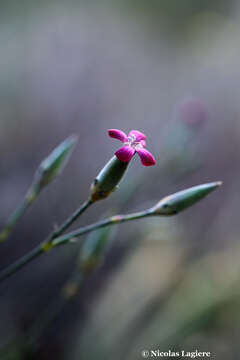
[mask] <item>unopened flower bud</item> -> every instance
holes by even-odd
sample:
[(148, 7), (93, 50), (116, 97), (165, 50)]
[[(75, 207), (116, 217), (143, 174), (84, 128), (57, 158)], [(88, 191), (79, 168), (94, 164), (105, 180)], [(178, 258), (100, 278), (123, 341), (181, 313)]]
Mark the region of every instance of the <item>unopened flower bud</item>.
[(174, 215), (182, 211), (191, 206), (206, 196), (211, 192), (220, 186), (223, 183), (219, 181), (220, 182), (214, 182), (200, 185), (196, 186), (190, 188), (176, 193), (171, 195), (164, 198), (159, 202), (152, 208), (150, 210), (153, 215)]
[(107, 250), (109, 243), (111, 239), (112, 231), (111, 227), (107, 227), (94, 232), (89, 234), (81, 249), (79, 259), (79, 265), (80, 269), (86, 272), (93, 270), (97, 266), (101, 263), (102, 258)]
[(129, 162), (123, 162), (117, 159), (114, 155), (109, 162), (103, 168), (95, 179), (91, 186), (90, 192), (91, 194), (90, 196), (92, 201), (95, 201), (103, 199), (107, 197), (114, 191), (121, 180), (127, 169)]
[(40, 190), (47, 185), (59, 175), (65, 166), (72, 152), (77, 141), (77, 136), (73, 135), (68, 138), (64, 141), (51, 152), (48, 157), (43, 160), (36, 172), (34, 181), (34, 185)]

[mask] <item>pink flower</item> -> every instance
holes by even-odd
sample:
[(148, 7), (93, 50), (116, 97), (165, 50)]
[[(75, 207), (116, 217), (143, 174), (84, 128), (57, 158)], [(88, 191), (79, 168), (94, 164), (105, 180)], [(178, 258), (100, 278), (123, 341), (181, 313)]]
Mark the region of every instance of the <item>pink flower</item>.
[(116, 129), (108, 129), (108, 133), (110, 137), (120, 140), (124, 144), (115, 154), (118, 159), (123, 162), (129, 162), (136, 152), (137, 152), (140, 158), (143, 165), (146, 166), (150, 166), (155, 165), (156, 162), (153, 156), (149, 151), (145, 149), (146, 143), (145, 141), (146, 137), (144, 134), (139, 131), (135, 130), (131, 130), (127, 136), (123, 131)]

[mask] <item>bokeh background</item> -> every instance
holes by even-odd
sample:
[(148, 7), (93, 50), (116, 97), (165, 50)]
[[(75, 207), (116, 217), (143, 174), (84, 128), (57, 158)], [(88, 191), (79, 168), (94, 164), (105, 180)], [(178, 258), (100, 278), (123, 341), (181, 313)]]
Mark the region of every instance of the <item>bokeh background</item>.
[[(223, 180), (224, 185), (201, 203), (175, 217), (146, 219), (122, 225), (107, 233), (111, 245), (97, 269), (82, 277), (78, 266), (80, 249), (78, 243), (58, 249), (37, 259), (0, 285), (0, 357), (7, 360), (34, 359), (84, 360), (101, 359), (142, 359), (141, 351), (155, 349), (163, 351), (210, 351), (212, 359), (235, 359), (239, 357), (240, 305), (239, 187), (240, 179), (239, 161), (240, 143), (240, 73), (239, 68), (240, 8), (238, 0), (179, 0), (45, 1), (37, 2), (25, 0), (0, 2), (0, 107), (1, 111), (0, 134), (1, 159), (0, 164), (0, 222), (2, 226), (26, 193), (38, 164), (65, 138), (72, 134), (79, 134), (79, 142), (68, 165), (60, 177), (44, 191), (16, 228), (8, 242), (1, 244), (0, 263), (2, 269), (30, 250), (86, 199), (91, 182), (120, 144), (107, 137), (107, 128), (138, 129), (147, 134), (147, 145), (157, 159), (157, 166), (148, 168), (142, 167), (137, 156), (133, 161), (119, 189), (111, 197), (91, 207), (72, 228), (96, 221), (105, 214), (124, 213), (140, 210), (152, 205), (164, 196), (187, 187), (210, 181)], [(68, 287), (73, 277), (77, 283), (77, 292)], [(73, 295), (63, 301), (63, 288)]]

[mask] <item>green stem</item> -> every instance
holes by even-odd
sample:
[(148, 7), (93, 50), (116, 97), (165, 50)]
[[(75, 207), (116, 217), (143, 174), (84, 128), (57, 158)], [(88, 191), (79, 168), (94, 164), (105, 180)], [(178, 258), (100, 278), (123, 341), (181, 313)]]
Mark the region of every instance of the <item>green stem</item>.
[(63, 233), (67, 228), (71, 226), (74, 221), (92, 204), (92, 200), (87, 200), (63, 223), (60, 227), (49, 235), (47, 239), (27, 254), (1, 272), (0, 273), (0, 281), (6, 278), (17, 271), (21, 268), (26, 264), (30, 262), (34, 259), (39, 256), (43, 253), (49, 250), (53, 247), (52, 245), (52, 241)]
[(51, 234), (49, 236), (47, 240), (47, 241), (51, 241), (59, 236), (64, 233), (64, 231), (68, 229), (83, 212), (94, 202), (90, 199), (88, 199), (63, 223), (60, 227)]
[(9, 237), (17, 223), (37, 197), (39, 193), (39, 189), (37, 187), (33, 185), (29, 190), (25, 196), (22, 202), (13, 213), (9, 218), (6, 225), (0, 234), (0, 242), (2, 242), (6, 241), (8, 237)]
[(106, 219), (84, 227), (72, 232), (54, 239), (52, 238), (43, 242), (30, 252), (21, 258), (1, 272), (0, 273), (0, 281), (2, 281), (23, 267), (37, 257), (46, 252), (57, 246), (64, 245), (81, 236), (92, 231), (94, 231), (100, 228), (125, 222), (140, 219), (145, 217), (154, 215), (151, 210), (147, 210), (135, 213), (126, 215), (116, 215)]
[(26, 265), (46, 251), (43, 247), (43, 244), (41, 244), (35, 248), (11, 265), (7, 267), (7, 268), (0, 272), (0, 281), (1, 281), (7, 278), (11, 275), (18, 271), (18, 270)]
[(111, 217), (89, 225), (62, 236), (56, 239), (52, 242), (53, 247), (63, 245), (85, 234), (110, 225), (113, 225), (125, 222), (139, 219), (144, 217), (151, 216), (153, 215), (152, 211), (147, 210), (135, 213), (126, 215), (116, 215)]

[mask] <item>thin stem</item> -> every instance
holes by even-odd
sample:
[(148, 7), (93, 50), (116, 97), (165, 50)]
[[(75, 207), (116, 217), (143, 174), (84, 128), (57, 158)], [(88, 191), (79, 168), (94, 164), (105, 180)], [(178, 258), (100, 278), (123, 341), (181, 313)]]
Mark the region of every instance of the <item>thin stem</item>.
[(89, 225), (81, 228), (72, 232), (62, 236), (53, 241), (53, 243), (52, 243), (54, 247), (56, 246), (63, 245), (77, 238), (82, 235), (110, 225), (113, 225), (125, 222), (139, 219), (144, 217), (151, 216), (153, 215), (152, 211), (147, 210), (135, 213), (126, 215), (116, 215), (111, 217)]
[(24, 214), (29, 207), (30, 207), (37, 197), (39, 193), (39, 189), (34, 185), (32, 185), (25, 196), (22, 202), (13, 213), (9, 218), (6, 225), (0, 234), (0, 242), (2, 242), (6, 241), (8, 237), (9, 237), (17, 223)]
[(85, 234), (103, 227), (114, 225), (129, 221), (140, 219), (145, 217), (154, 215), (151, 210), (146, 210), (139, 212), (135, 213), (126, 215), (116, 215), (106, 219), (84, 227), (72, 232), (54, 239), (47, 240), (42, 243), (26, 255), (21, 258), (1, 272), (0, 273), (0, 281), (2, 281), (29, 263), (35, 258), (57, 246), (64, 245), (81, 236)]
[(49, 241), (51, 241), (59, 236), (64, 233), (64, 231), (68, 229), (76, 220), (89, 206), (93, 203), (91, 199), (88, 199), (65, 221), (64, 222), (60, 227), (51, 234), (49, 235), (48, 240)]
[(0, 281), (1, 281), (7, 278), (11, 275), (18, 271), (18, 270), (26, 265), (46, 251), (44, 249), (42, 244), (41, 244), (35, 248), (11, 265), (7, 267), (7, 268), (0, 272)]
[(51, 244), (53, 240), (63, 233), (67, 228), (71, 226), (74, 221), (92, 204), (92, 201), (88, 199), (88, 200), (83, 203), (58, 229), (51, 233), (46, 240), (20, 259), (11, 265), (1, 272), (0, 273), (0, 281), (6, 278), (17, 271), (21, 268), (26, 264), (30, 262), (36, 257), (49, 250), (53, 247), (52, 246)]

